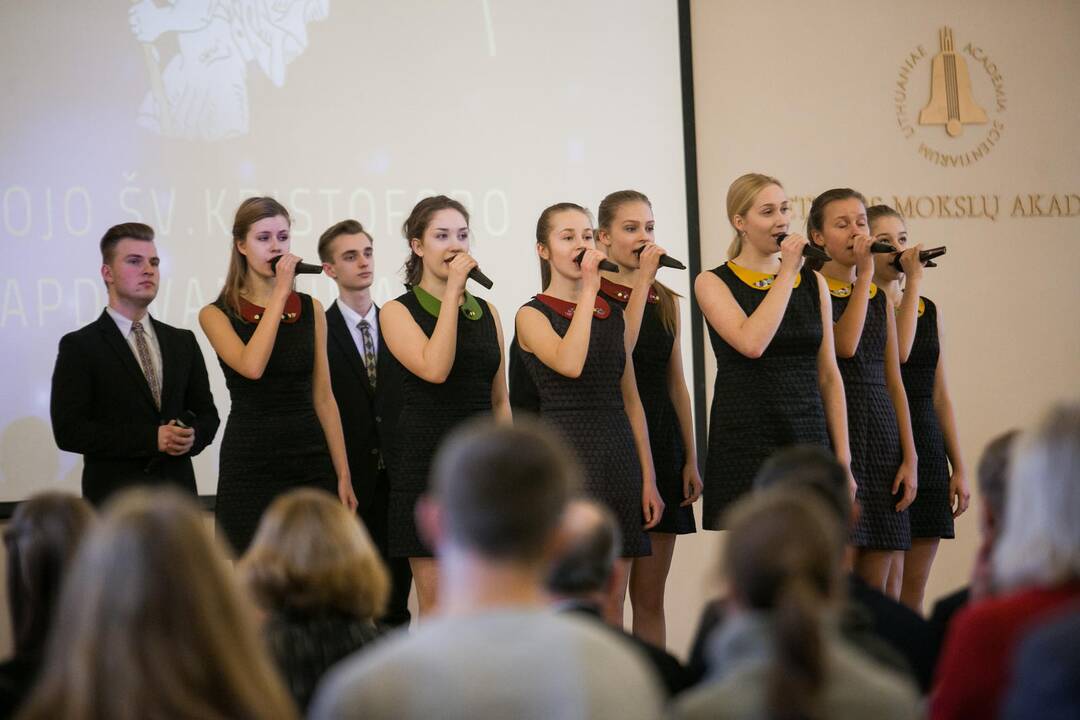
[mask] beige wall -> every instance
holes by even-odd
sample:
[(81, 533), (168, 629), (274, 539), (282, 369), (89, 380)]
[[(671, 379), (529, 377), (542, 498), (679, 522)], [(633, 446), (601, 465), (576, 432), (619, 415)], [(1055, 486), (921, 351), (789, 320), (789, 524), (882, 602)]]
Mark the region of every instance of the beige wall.
[[(1080, 393), (1080, 324), (1074, 314), (1080, 303), (1080, 148), (1076, 143), (1080, 97), (1072, 72), (1080, 65), (1080, 3), (1039, 1), (1020, 5), (1002, 0), (917, 1), (900, 4), (846, 1), (746, 3), (700, 0), (691, 3), (703, 268), (723, 263), (731, 234), (724, 205), (728, 184), (742, 172), (763, 172), (779, 177), (795, 202), (798, 229), (804, 229), (803, 203), (828, 187), (851, 186), (891, 204), (895, 195), (915, 202), (916, 215), (908, 223), (912, 241), (949, 247), (938, 269), (927, 271), (923, 292), (939, 302), (945, 323), (949, 386), (956, 406), (964, 458), (972, 476), (982, 447), (996, 432), (1028, 422), (1053, 399)], [(919, 127), (914, 121), (929, 98), (932, 56), (938, 52), (938, 28), (946, 24), (953, 29), (955, 50), (966, 59), (975, 99), (987, 112), (990, 125), (966, 125), (958, 138), (949, 138), (943, 127)], [(703, 574), (713, 569), (720, 535), (712, 533), (680, 543), (669, 593), (671, 646), (682, 650), (700, 604)], [(977, 542), (976, 507), (957, 522), (957, 540), (943, 542), (929, 582), (928, 601), (966, 583)], [(992, 211), (995, 195), (1000, 209), (996, 219), (936, 217), (935, 196), (973, 195), (978, 209), (985, 195)], [(941, 167), (920, 156), (919, 145), (954, 155), (976, 148), (998, 121), (991, 151), (967, 167)], [(896, 91), (902, 64), (921, 44), (924, 55), (908, 73), (904, 112), (911, 137), (906, 137), (898, 116)], [(1071, 217), (1013, 217), (1017, 194), (1027, 207), (1029, 194), (1042, 194), (1038, 204), (1045, 213), (1071, 213)], [(997, 66), (1005, 110), (999, 109), (992, 77), (964, 48), (971, 42), (974, 55)], [(711, 350), (706, 350), (709, 394), (715, 372)], [(957, 201), (950, 198), (945, 206), (956, 215)]]

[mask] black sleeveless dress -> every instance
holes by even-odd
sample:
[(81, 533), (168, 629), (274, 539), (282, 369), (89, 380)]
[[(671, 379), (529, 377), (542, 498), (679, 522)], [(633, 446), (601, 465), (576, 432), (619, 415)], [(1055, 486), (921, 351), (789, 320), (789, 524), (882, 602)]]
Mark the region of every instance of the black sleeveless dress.
[[(499, 367), (501, 355), (494, 315), (485, 301), (467, 296), (458, 319), (455, 359), (447, 379), (439, 384), (427, 382), (410, 372), (402, 365), (402, 405), (392, 465), (389, 510), (389, 548), (391, 557), (431, 557), (433, 551), (420, 539), (415, 524), (414, 513), (417, 500), (427, 489), (431, 463), (440, 443), (452, 429), (474, 416), (492, 413), (492, 384)], [(395, 299), (408, 310), (413, 319), (429, 338), (437, 324), (438, 299), (429, 300), (434, 313), (424, 308), (417, 294), (423, 290), (409, 291)]]
[[(844, 382), (848, 417), (852, 472), (858, 485), (857, 499), (861, 507), (861, 514), (851, 536), (851, 543), (856, 547), (874, 550), (905, 550), (910, 548), (910, 527), (908, 510), (897, 513), (895, 506), (902, 496), (903, 488), (894, 496), (892, 486), (902, 458), (897, 418), (886, 384), (885, 369), (885, 353), (887, 337), (886, 295), (873, 286), (862, 334), (855, 355), (851, 358), (838, 358), (838, 365)], [(834, 322), (839, 321), (849, 301), (851, 285), (830, 280)]]
[[(705, 477), (703, 527), (712, 530), (722, 530), (721, 517), (726, 508), (751, 489), (754, 478), (763, 462), (779, 449), (795, 444), (810, 444), (831, 448), (818, 379), (817, 355), (823, 338), (819, 289), (816, 273), (803, 267), (777, 331), (762, 356), (756, 359), (748, 358), (726, 342), (711, 326), (707, 326), (717, 365), (709, 427), (709, 443)], [(728, 262), (712, 270), (725, 284), (747, 317), (754, 312), (764, 299), (775, 276), (745, 270)]]
[[(297, 487), (315, 487), (336, 495), (336, 476), (322, 427), (314, 408), (312, 391), (315, 356), (315, 312), (311, 296), (294, 292), (299, 302), (299, 313), (295, 320), (286, 319), (279, 324), (274, 346), (262, 377), (256, 381), (246, 378), (219, 359), (231, 400), (231, 407), (220, 450), (218, 487), (215, 510), (217, 524), (239, 556), (247, 549), (265, 509), (278, 496)], [(244, 343), (249, 342), (258, 325), (236, 316), (219, 301), (216, 306), (228, 316), (234, 330)], [(286, 313), (292, 311), (292, 300), (286, 304)]]
[(909, 358), (900, 368), (909, 404), (915, 446), (918, 457), (918, 492), (915, 500), (909, 509), (912, 538), (954, 538), (954, 527), (949, 490), (950, 476), (944, 436), (933, 401), (933, 393), (940, 350), (936, 306), (929, 298), (921, 298), (915, 336)]
[[(678, 417), (671, 399), (667, 381), (668, 369), (675, 338), (664, 326), (659, 316), (659, 299), (651, 293), (644, 310), (641, 327), (632, 355), (637, 387), (646, 417), (658, 491), (666, 506), (661, 521), (650, 532), (685, 534), (697, 532), (692, 506), (679, 507), (684, 499), (682, 472), (685, 462), (685, 451)], [(604, 280), (601, 290), (603, 297), (624, 310), (630, 299), (631, 288)]]
[[(544, 364), (532, 353), (521, 351), (521, 359), (539, 395), (539, 416), (558, 432), (572, 450), (584, 474), (584, 493), (603, 503), (613, 511), (619, 523), (623, 537), (623, 558), (651, 555), (649, 535), (642, 529), (644, 522), (642, 506), (642, 476), (631, 426), (625, 411), (621, 389), (621, 380), (625, 367), (624, 326), (621, 309), (614, 304), (607, 318), (593, 317), (587, 358), (581, 376), (575, 379), (561, 375)], [(542, 312), (558, 335), (565, 336), (572, 320), (535, 297), (525, 305)]]

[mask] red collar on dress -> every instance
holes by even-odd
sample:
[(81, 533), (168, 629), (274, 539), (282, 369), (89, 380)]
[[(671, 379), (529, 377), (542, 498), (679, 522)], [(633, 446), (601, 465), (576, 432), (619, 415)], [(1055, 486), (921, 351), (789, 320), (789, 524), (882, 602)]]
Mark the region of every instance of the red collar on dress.
[[(286, 301), (281, 319), (284, 323), (290, 324), (297, 322), (300, 317), (302, 306), (299, 294), (293, 290)], [(254, 304), (241, 297), (239, 301), (239, 307), (241, 318), (247, 323), (256, 323), (260, 321), (265, 311), (265, 308)]]
[[(632, 294), (633, 290), (631, 287), (619, 284), (602, 277), (601, 280), (601, 290), (610, 297), (614, 298), (621, 302), (628, 302)], [(650, 286), (647, 302), (651, 304), (658, 304), (660, 301), (660, 297), (654, 287)]]
[[(559, 314), (569, 319), (572, 319), (577, 305), (548, 295), (538, 294), (535, 298)], [(610, 316), (611, 312), (610, 305), (601, 297), (597, 296), (595, 305), (593, 309), (594, 317), (598, 319), (604, 319)]]

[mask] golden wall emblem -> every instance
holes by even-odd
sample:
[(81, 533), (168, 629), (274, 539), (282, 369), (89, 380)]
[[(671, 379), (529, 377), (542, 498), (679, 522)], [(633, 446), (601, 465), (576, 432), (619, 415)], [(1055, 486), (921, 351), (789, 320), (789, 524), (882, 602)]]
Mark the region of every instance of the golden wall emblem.
[[(905, 138), (918, 142), (918, 154), (934, 164), (946, 167), (966, 167), (985, 157), (1000, 141), (1005, 126), (1003, 115), (1007, 105), (1003, 75), (996, 64), (982, 47), (970, 42), (957, 49), (952, 28), (943, 27), (939, 29), (938, 52), (930, 59), (928, 78), (922, 69), (929, 54), (921, 44), (909, 52), (901, 64), (894, 90), (894, 101), (898, 126)], [(985, 128), (973, 145), (960, 145), (965, 127), (971, 125)], [(919, 101), (920, 96), (930, 98), (925, 104)], [(946, 145), (936, 145), (944, 138)], [(914, 108), (921, 108), (915, 116)]]

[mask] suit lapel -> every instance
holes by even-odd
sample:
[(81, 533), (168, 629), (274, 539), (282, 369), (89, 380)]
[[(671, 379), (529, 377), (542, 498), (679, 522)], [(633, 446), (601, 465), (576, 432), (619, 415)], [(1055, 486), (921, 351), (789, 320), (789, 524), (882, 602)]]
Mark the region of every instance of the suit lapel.
[(121, 334), (119, 328), (107, 312), (103, 311), (98, 320), (98, 326), (101, 331), (107, 345), (111, 347), (118, 357), (121, 363), (125, 367), (136, 386), (140, 388), (141, 394), (156, 412), (156, 408), (151, 390), (144, 374), (136, 359), (130, 346)]
[(372, 390), (365, 365), (336, 301), (326, 312), (328, 333), (332, 340), (338, 344), (339, 348), (344, 354), (354, 373), (358, 376), (366, 391), (370, 394)]

